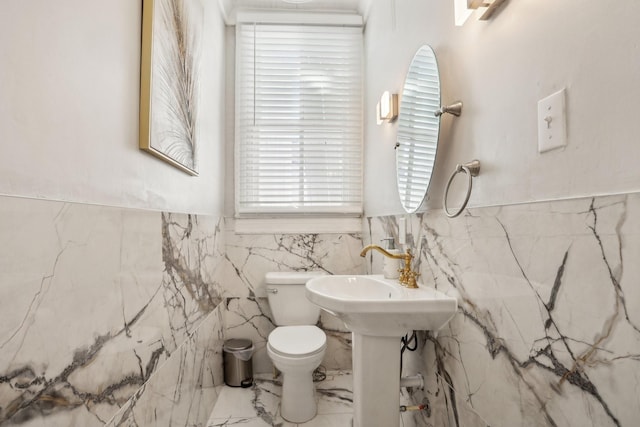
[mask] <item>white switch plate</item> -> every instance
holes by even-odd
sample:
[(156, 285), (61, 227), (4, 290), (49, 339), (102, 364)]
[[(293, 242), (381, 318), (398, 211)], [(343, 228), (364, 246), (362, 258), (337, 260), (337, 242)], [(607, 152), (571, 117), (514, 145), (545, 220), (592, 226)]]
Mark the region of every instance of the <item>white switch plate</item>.
[(565, 88), (543, 99), (538, 102), (538, 151), (541, 153), (566, 146), (566, 120), (565, 97)]

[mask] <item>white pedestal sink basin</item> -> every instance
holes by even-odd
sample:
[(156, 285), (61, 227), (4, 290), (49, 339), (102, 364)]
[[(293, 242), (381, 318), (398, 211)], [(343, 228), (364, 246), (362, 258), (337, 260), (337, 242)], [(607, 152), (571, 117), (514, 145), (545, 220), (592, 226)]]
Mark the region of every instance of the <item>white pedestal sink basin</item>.
[(434, 289), (421, 286), (417, 289), (404, 288), (395, 280), (384, 279), (382, 275), (335, 275), (316, 277), (306, 283), (306, 295), (308, 299), (330, 313), (340, 318), (353, 333), (354, 418), (353, 427), (390, 427), (399, 426), (400, 366), (400, 338), (413, 330), (438, 330), (452, 318), (457, 309), (457, 300)]

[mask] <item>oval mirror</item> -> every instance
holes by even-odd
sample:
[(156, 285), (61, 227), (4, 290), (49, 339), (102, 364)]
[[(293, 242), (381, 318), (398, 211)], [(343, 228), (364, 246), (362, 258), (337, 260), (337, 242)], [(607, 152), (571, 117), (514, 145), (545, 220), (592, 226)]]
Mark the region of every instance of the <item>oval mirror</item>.
[(404, 83), (398, 120), (398, 128), (396, 148), (396, 166), (398, 191), (402, 205), (406, 212), (413, 213), (420, 207), (427, 193), (435, 161), (438, 142), (440, 119), (434, 114), (440, 107), (440, 83), (438, 69), (434, 51), (430, 46), (424, 45), (416, 53), (411, 63)]

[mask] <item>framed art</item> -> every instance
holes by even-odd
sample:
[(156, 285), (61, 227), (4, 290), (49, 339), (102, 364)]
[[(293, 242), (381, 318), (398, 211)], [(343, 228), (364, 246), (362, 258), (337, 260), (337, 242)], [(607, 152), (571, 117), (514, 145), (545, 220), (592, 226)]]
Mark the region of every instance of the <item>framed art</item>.
[(198, 69), (199, 63), (203, 12), (200, 0), (143, 0), (140, 109), (140, 124), (139, 147), (185, 172), (192, 175), (198, 175), (198, 98), (199, 92)]

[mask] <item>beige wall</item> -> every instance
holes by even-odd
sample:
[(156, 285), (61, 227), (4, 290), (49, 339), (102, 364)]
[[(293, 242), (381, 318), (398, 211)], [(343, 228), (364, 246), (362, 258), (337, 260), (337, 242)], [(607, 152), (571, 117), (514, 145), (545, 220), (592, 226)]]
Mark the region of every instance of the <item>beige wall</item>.
[[(636, 166), (639, 157), (640, 114), (640, 28), (637, 24), (640, 2), (628, 0), (603, 4), (578, 0), (552, 1), (527, 0), (509, 1), (492, 21), (482, 22), (472, 19), (462, 28), (453, 25), (453, 1), (381, 0), (372, 2), (365, 35), (366, 66), (365, 133), (365, 211), (367, 216), (402, 213), (395, 186), (395, 160), (393, 146), (397, 125), (376, 126), (374, 118), (376, 101), (384, 90), (400, 92), (408, 66), (415, 51), (423, 44), (431, 44), (438, 58), (444, 103), (460, 99), (465, 103), (460, 119), (444, 118), (436, 169), (427, 208), (440, 208), (444, 185), (457, 164), (476, 158), (482, 161), (481, 176), (475, 181), (470, 206), (486, 206), (604, 194), (640, 191), (640, 169)], [(567, 88), (567, 106), (568, 144), (566, 149), (539, 154), (537, 150), (537, 101), (563, 87)]]
[(120, 0), (100, 1), (62, 0), (53, 2), (46, 0), (5, 0), (0, 17), (0, 148), (0, 194), (109, 205), (205, 214), (221, 214), (224, 180), (224, 26), (217, 2), (204, 1), (204, 48), (201, 66), (201, 148), (199, 153), (200, 177), (192, 177), (138, 150), (138, 122), (141, 16), (142, 0)]

